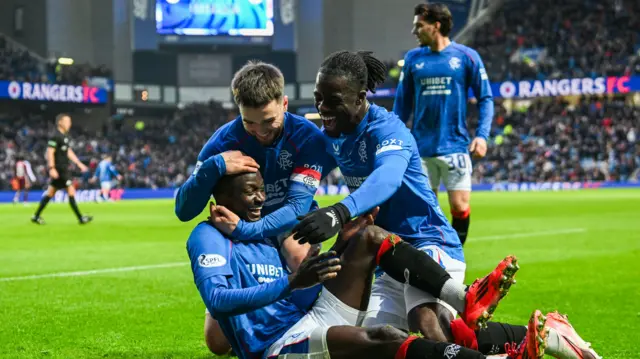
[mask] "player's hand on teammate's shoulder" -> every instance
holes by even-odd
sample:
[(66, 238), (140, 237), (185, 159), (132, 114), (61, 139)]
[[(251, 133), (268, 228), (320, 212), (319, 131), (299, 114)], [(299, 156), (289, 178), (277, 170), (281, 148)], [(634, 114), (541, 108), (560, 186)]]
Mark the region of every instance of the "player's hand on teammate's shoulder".
[(240, 151), (227, 151), (220, 153), (225, 162), (226, 170), (226, 175), (230, 175), (248, 172), (257, 172), (260, 166), (258, 164), (254, 159), (250, 157), (245, 155)]
[(309, 255), (300, 265), (297, 271), (289, 276), (289, 281), (291, 289), (301, 289), (308, 288), (336, 277), (341, 268), (340, 260), (335, 251), (330, 251), (320, 254), (320, 246), (313, 246)]
[(224, 234), (229, 235), (235, 230), (240, 219), (237, 215), (225, 207), (223, 206), (213, 204), (213, 202), (210, 202), (210, 215), (209, 220), (211, 224)]
[(484, 158), (487, 152), (487, 141), (483, 138), (479, 137), (475, 137), (472, 142), (469, 148), (469, 150), (473, 155), (474, 158)]

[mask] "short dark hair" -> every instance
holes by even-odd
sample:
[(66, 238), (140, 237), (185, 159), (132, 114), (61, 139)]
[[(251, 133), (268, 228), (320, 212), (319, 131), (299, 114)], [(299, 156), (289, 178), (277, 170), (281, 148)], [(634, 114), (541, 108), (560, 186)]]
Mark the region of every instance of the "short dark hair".
[(282, 73), (276, 66), (266, 63), (258, 61), (250, 61), (236, 72), (232, 80), (231, 85), (234, 100), (238, 106), (246, 106), (254, 108), (259, 108), (264, 106), (275, 100), (281, 100), (284, 92), (284, 77)]
[(327, 75), (342, 76), (346, 77), (350, 83), (357, 83), (358, 90), (365, 89), (374, 93), (377, 86), (385, 81), (387, 72), (386, 67), (383, 62), (374, 57), (370, 51), (360, 51), (356, 52), (344, 51), (339, 51), (328, 56), (322, 63), (320, 68), (320, 72)]
[(65, 113), (61, 113), (57, 115), (55, 119), (57, 125), (63, 118), (68, 117), (72, 117), (69, 114)]
[(432, 24), (439, 21), (441, 25), (439, 31), (443, 36), (448, 36), (450, 32), (453, 27), (453, 18), (451, 13), (449, 9), (446, 5), (438, 3), (431, 3), (427, 4), (420, 4), (415, 6), (414, 11), (414, 16), (420, 16), (422, 20), (430, 24)]

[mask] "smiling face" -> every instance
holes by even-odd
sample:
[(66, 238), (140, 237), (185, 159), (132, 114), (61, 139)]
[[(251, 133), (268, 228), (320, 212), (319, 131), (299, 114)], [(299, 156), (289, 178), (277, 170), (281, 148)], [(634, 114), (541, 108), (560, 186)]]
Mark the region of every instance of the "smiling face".
[(332, 137), (338, 137), (342, 134), (350, 133), (354, 131), (360, 119), (360, 115), (366, 105), (366, 91), (357, 89), (350, 85), (345, 76), (332, 76), (319, 72), (316, 78), (314, 94), (315, 106), (319, 113), (326, 133)]
[(266, 105), (258, 108), (240, 105), (239, 110), (241, 114), (243, 125), (248, 134), (255, 137), (259, 143), (265, 146), (271, 145), (283, 130), (284, 122), (284, 114), (287, 110), (288, 102), (287, 96), (283, 96), (282, 100), (273, 100)]
[(214, 195), (217, 204), (224, 206), (243, 220), (250, 222), (254, 222), (260, 220), (261, 216), (261, 212), (265, 199), (265, 195), (263, 179), (259, 172), (254, 173), (247, 173), (231, 176), (226, 176), (222, 178), (216, 187), (217, 191)]

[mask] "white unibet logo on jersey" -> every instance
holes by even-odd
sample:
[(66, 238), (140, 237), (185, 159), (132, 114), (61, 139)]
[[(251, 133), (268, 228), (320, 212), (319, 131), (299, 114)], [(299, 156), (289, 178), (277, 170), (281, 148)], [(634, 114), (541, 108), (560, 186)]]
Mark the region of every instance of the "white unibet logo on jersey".
[(265, 184), (265, 190), (266, 200), (263, 206), (271, 206), (279, 203), (285, 200), (287, 187), (287, 178), (283, 178), (275, 181), (273, 183)]
[(270, 264), (262, 264), (252, 263), (250, 264), (246, 264), (247, 268), (251, 273), (256, 278), (259, 283), (269, 283), (274, 281), (278, 278), (285, 276), (284, 269), (281, 267)]
[(227, 262), (225, 258), (221, 255), (217, 254), (203, 254), (198, 257), (198, 262), (201, 267), (209, 268), (214, 267), (219, 267), (224, 266)]

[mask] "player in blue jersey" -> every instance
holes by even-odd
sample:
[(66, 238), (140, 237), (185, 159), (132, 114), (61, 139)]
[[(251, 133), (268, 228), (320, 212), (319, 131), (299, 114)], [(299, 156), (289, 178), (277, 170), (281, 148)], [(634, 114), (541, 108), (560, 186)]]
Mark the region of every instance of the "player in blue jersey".
[[(422, 170), (421, 161), (415, 139), (396, 115), (367, 101), (367, 91), (375, 91), (375, 86), (385, 80), (386, 70), (383, 64), (367, 52), (356, 53), (343, 51), (332, 54), (324, 60), (318, 74), (314, 93), (316, 106), (321, 116), (327, 141), (327, 151), (333, 155), (351, 191), (350, 195), (337, 204), (307, 214), (294, 229), (294, 238), (303, 243), (318, 243), (334, 236), (349, 218), (365, 213), (375, 206), (380, 206), (380, 213), (375, 224), (398, 235), (416, 248), (428, 254), (462, 286), (466, 267), (460, 241), (442, 212)], [(393, 278), (388, 271), (375, 281), (365, 324), (390, 324), (405, 330), (421, 331), (428, 339), (447, 341), (448, 324), (455, 317), (457, 310), (448, 304), (418, 289), (413, 285), (404, 287), (402, 278)], [(514, 257), (508, 257), (497, 271), (507, 271), (501, 283), (492, 283), (493, 290), (476, 292), (478, 281), (470, 287), (470, 292), (491, 305), (462, 313), (467, 322), (474, 322), (473, 327), (484, 326), (501, 296), (492, 297), (501, 285), (507, 290), (512, 280), (507, 268), (513, 265)], [(439, 318), (449, 318), (441, 327)]]
[(121, 181), (122, 177), (118, 172), (112, 162), (112, 155), (105, 155), (98, 165), (95, 173), (93, 177), (90, 181), (91, 182), (99, 181), (101, 190), (100, 191), (100, 198), (105, 201), (110, 201), (109, 194), (113, 184), (114, 180)]
[[(291, 239), (280, 244), (283, 231), (291, 228), (296, 222), (296, 217), (309, 211), (313, 204), (313, 199), (321, 178), (336, 165), (326, 152), (317, 150), (324, 147), (323, 135), (316, 125), (304, 118), (287, 112), (288, 98), (284, 94), (284, 79), (281, 71), (272, 65), (260, 62), (250, 62), (235, 74), (231, 84), (232, 92), (241, 116), (219, 128), (211, 137), (200, 152), (193, 173), (179, 189), (175, 202), (175, 213), (180, 220), (189, 222), (203, 211), (217, 182), (222, 176), (251, 171), (259, 171), (265, 180), (266, 199), (262, 207), (253, 209), (264, 217), (258, 221), (250, 222), (244, 221), (223, 206), (218, 206), (212, 215), (212, 220), (216, 227), (231, 238), (242, 240), (271, 237), (278, 246), (282, 246), (284, 255), (290, 258), (292, 263), (299, 263), (306, 255), (310, 245), (301, 245)], [(206, 332), (215, 338), (215, 328), (207, 326)]]
[[(476, 51), (450, 40), (448, 36), (453, 24), (452, 16), (446, 5), (430, 3), (415, 6), (412, 33), (416, 36), (420, 47), (411, 50), (406, 54), (396, 94), (393, 110), (406, 124), (413, 115), (411, 131), (416, 139), (424, 170), (428, 174), (432, 189), (436, 194), (442, 181), (447, 191), (452, 215), (452, 226), (457, 232), (462, 244), (466, 242), (470, 221), (470, 198), (472, 165), (469, 151), (478, 159), (486, 155), (488, 138), (494, 113), (494, 105), (489, 80), (482, 61)], [(479, 112), (479, 119), (475, 137), (471, 140), (466, 121), (468, 95), (470, 87), (475, 95)]]
[[(455, 303), (459, 301), (460, 293), (447, 292), (445, 283), (451, 279), (443, 269), (428, 259), (427, 255), (406, 244), (397, 237), (371, 224), (377, 214), (375, 210), (345, 225), (332, 251), (319, 255), (313, 253), (300, 266), (296, 273), (290, 274), (277, 250), (266, 241), (258, 240), (249, 242), (231, 241), (208, 222), (201, 222), (190, 235), (187, 246), (196, 285), (204, 302), (219, 322), (219, 328), (230, 339), (231, 345), (240, 358), (271, 358), (288, 354), (306, 357), (357, 358), (453, 358), (484, 358), (483, 354), (452, 344), (434, 342), (410, 336), (389, 326), (366, 328), (353, 327), (360, 322), (360, 311), (365, 309), (375, 264), (392, 271), (396, 262), (409, 261), (412, 273), (422, 276), (421, 283), (427, 285), (429, 291)], [(259, 220), (261, 215), (253, 209), (265, 203), (264, 185), (259, 172), (222, 177), (214, 189), (217, 205), (223, 205), (248, 222)], [(512, 358), (522, 359), (526, 350), (531, 359), (543, 354), (548, 338), (555, 339), (543, 322), (533, 320), (526, 335), (517, 341), (524, 343), (512, 351)], [(504, 336), (500, 338), (490, 338), (492, 345), (503, 346), (516, 338)], [(549, 349), (554, 350), (563, 346), (550, 345)], [(324, 288), (313, 284), (324, 282)]]

